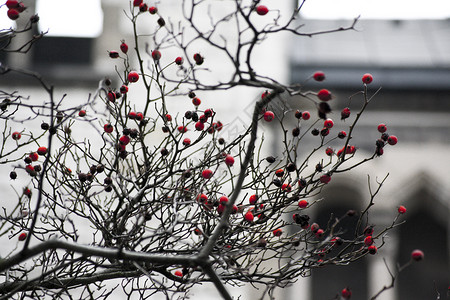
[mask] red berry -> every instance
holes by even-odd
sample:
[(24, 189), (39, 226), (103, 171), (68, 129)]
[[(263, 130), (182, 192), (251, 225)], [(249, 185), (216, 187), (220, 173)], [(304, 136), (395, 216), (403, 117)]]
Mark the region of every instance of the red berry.
[(8, 9), (7, 14), (7, 15), (11, 20), (15, 20), (19, 18), (19, 11), (15, 9)]
[(305, 200), (301, 200), (298, 202), (298, 206), (301, 208), (306, 208), (308, 204), (309, 203)]
[(198, 228), (197, 227), (194, 231), (194, 235), (195, 234), (199, 236), (202, 235), (202, 231)]
[(174, 273), (175, 276), (179, 277), (183, 277), (183, 275), (182, 271), (178, 270), (177, 269)]
[(104, 125), (104, 131), (108, 133), (111, 133), (113, 130), (113, 126), (109, 123), (108, 123)]
[(185, 60), (181, 57), (177, 57), (175, 60), (175, 63), (178, 65), (182, 65), (184, 61)]
[(235, 205), (233, 205), (231, 213), (234, 214), (236, 214), (238, 211), (238, 207)]
[(39, 147), (37, 151), (38, 154), (41, 155), (45, 155), (47, 152), (47, 148), (42, 146), (43, 147)]
[(382, 133), (386, 132), (387, 128), (388, 127), (384, 124), (382, 123), (380, 124), (379, 124), (377, 128), (380, 133)]
[(184, 146), (189, 146), (191, 142), (192, 141), (188, 138), (185, 138), (182, 143), (183, 143)]
[(201, 193), (202, 194), (199, 194), (196, 198), (197, 201), (203, 203), (207, 201), (208, 199), (208, 198), (205, 194)]
[(279, 169), (275, 171), (275, 175), (278, 177), (283, 177), (284, 174), (284, 170), (283, 169)]
[(178, 126), (177, 129), (179, 132), (183, 133), (187, 132), (187, 130), (186, 126)]
[(124, 135), (119, 138), (119, 143), (122, 145), (127, 145), (130, 141), (130, 137), (126, 135)]
[(270, 95), (270, 92), (266, 90), (266, 91), (261, 94), (261, 99), (263, 99), (267, 96)]
[(113, 51), (109, 51), (109, 54), (110, 58), (117, 58), (119, 57), (119, 53), (117, 51), (111, 50)]
[(325, 79), (325, 75), (324, 72), (320, 71), (318, 71), (314, 73), (313, 76), (314, 80), (319, 81), (319, 82), (324, 80)]
[(141, 3), (142, 5), (143, 0), (134, 0), (133, 2), (133, 6), (138, 7), (136, 6), (140, 6)]
[(321, 182), (326, 184), (330, 182), (331, 180), (331, 176), (329, 174), (325, 174), (321, 176), (320, 179)]
[(288, 192), (290, 192), (292, 189), (290, 184), (284, 183), (283, 185), (282, 183), (281, 190)]
[(201, 100), (197, 97), (195, 97), (192, 99), (192, 103), (195, 105), (193, 106), (199, 106), (201, 104)]
[(324, 232), (324, 230), (322, 229), (317, 229), (315, 232), (316, 237), (321, 238), (323, 236)]
[(26, 165), (25, 168), (26, 172), (30, 174), (34, 172), (35, 170), (33, 166), (31, 165)]
[(258, 15), (266, 15), (268, 12), (269, 11), (267, 7), (263, 5), (260, 5), (256, 7), (256, 11)]
[(323, 101), (327, 101), (331, 100), (332, 97), (330, 92), (326, 89), (323, 89), (319, 91), (317, 95), (319, 99)]
[(135, 120), (136, 119), (138, 121), (142, 121), (144, 118), (143, 113), (139, 112), (137, 113), (136, 114)]
[(212, 170), (208, 169), (206, 169), (202, 171), (202, 177), (206, 179), (210, 179), (213, 175), (213, 174)]
[(137, 113), (135, 112), (129, 112), (128, 114), (128, 118), (133, 120), (136, 119), (137, 115)]
[(23, 192), (25, 196), (30, 197), (31, 197), (32, 193), (30, 189), (29, 188), (25, 188)]
[(349, 108), (347, 107), (345, 108), (341, 111), (341, 120), (343, 120), (349, 117), (351, 113)]
[(221, 214), (223, 213), (225, 209), (225, 205), (221, 204), (219, 204), (217, 208), (217, 212), (220, 214)]
[(204, 129), (204, 123), (203, 123), (200, 121), (198, 121), (195, 125), (196, 130), (201, 131)]
[(111, 102), (115, 102), (116, 98), (117, 98), (115, 92), (111, 91), (110, 90), (107, 94), (108, 100)]
[(11, 136), (13, 140), (19, 140), (21, 137), (21, 133), (16, 131), (14, 132), (13, 132)]
[(387, 144), (393, 145), (397, 144), (398, 140), (398, 138), (396, 136), (392, 135), (391, 134), (388, 138), (387, 142), (389, 143)]
[(120, 46), (121, 51), (125, 54), (128, 52), (128, 46), (123, 40)]
[(29, 158), (33, 161), (37, 161), (39, 157), (37, 153), (35, 152), (33, 152), (29, 154)]
[(233, 165), (235, 161), (233, 156), (231, 155), (227, 155), (225, 158), (225, 164), (228, 166), (233, 166)]
[(225, 196), (221, 196), (219, 199), (219, 203), (223, 205), (224, 205), (229, 201), (228, 197), (224, 195)]
[(373, 76), (371, 74), (367, 73), (365, 74), (364, 74), (362, 78), (362, 82), (366, 84), (370, 84), (373, 80)]
[(120, 88), (120, 93), (125, 94), (128, 92), (128, 86), (124, 85), (123, 84)]
[(275, 116), (273, 112), (271, 111), (266, 111), (263, 116), (265, 121), (270, 122), (274, 119)]
[(374, 245), (372, 245), (368, 247), (368, 250), (369, 254), (373, 255), (377, 253), (377, 247)]
[(217, 121), (219, 122), (216, 122), (214, 126), (217, 131), (219, 131), (223, 129), (223, 125), (221, 121)]
[(341, 294), (344, 299), (350, 299), (352, 294), (351, 290), (349, 289), (351, 288), (346, 287), (348, 288), (344, 288), (341, 292)]
[(152, 15), (157, 13), (158, 11), (157, 7), (152, 6), (150, 7), (149, 8), (149, 13), (152, 14)]
[(258, 200), (258, 196), (255, 194), (254, 194), (250, 196), (249, 199), (249, 203), (252, 205), (256, 204), (257, 200)]
[(146, 12), (148, 8), (147, 4), (143, 3), (142, 2), (139, 6), (140, 13), (141, 12)]
[(128, 81), (132, 83), (137, 82), (139, 79), (139, 74), (136, 72), (135, 71), (131, 71), (128, 75)]
[(81, 118), (82, 117), (86, 116), (86, 110), (80, 110), (78, 114)]
[(18, 236), (18, 240), (21, 241), (22, 241), (26, 240), (27, 236), (27, 233), (23, 232)]
[(373, 244), (374, 242), (374, 241), (371, 235), (367, 236), (364, 240), (364, 244), (367, 246), (369, 246)]
[(152, 53), (152, 58), (156, 61), (160, 59), (161, 57), (161, 52), (158, 50), (153, 50)]
[(347, 135), (345, 131), (340, 131), (338, 134), (338, 136), (340, 139), (344, 139)]
[(17, 8), (19, 6), (19, 2), (16, 0), (7, 0), (5, 4), (8, 8), (9, 9), (13, 8)]
[(309, 120), (310, 119), (310, 115), (309, 111), (304, 111), (302, 114), (302, 118), (305, 120)]
[(283, 232), (281, 228), (279, 228), (274, 230), (273, 231), (273, 235), (278, 237), (282, 235)]
[(332, 156), (334, 152), (333, 148), (329, 147), (327, 147), (325, 151), (326, 155), (331, 156)]
[(324, 127), (329, 129), (333, 127), (334, 125), (334, 121), (333, 123), (332, 119), (326, 119), (324, 122)]
[(249, 222), (252, 222), (254, 220), (254, 216), (252, 212), (250, 211), (248, 211), (244, 216), (245, 220)]
[(411, 254), (411, 259), (415, 261), (419, 261), (423, 259), (424, 259), (424, 252), (420, 250), (416, 249), (417, 250), (413, 250)]
[(197, 65), (199, 65), (203, 64), (204, 60), (204, 59), (199, 53), (195, 53), (193, 57), (195, 62), (196, 62)]
[(404, 206), (399, 206), (398, 208), (398, 212), (399, 214), (403, 214), (406, 213), (406, 207)]

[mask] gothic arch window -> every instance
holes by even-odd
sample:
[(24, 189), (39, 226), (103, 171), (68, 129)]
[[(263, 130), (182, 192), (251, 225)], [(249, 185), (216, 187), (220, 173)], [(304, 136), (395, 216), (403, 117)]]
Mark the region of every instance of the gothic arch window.
[(448, 221), (449, 217), (448, 208), (438, 200), (438, 196), (433, 193), (434, 189), (430, 180), (421, 180), (421, 187), (415, 191), (413, 195), (409, 197), (409, 201), (404, 203), (409, 207), (407, 214), (406, 223), (399, 227), (399, 238), (397, 259), (400, 263), (404, 263), (409, 257), (407, 256), (413, 249), (421, 249), (425, 254), (425, 259), (419, 263), (414, 263), (406, 269), (398, 277), (397, 295), (396, 299), (402, 300), (411, 299), (437, 299), (438, 291), (442, 297), (445, 297), (450, 279), (450, 269), (449, 226)]
[[(331, 299), (344, 287), (349, 286), (352, 290), (354, 295), (361, 299), (368, 299), (368, 268), (366, 258), (346, 266), (328, 266), (322, 269), (314, 269), (311, 274), (311, 287), (312, 299)], [(324, 191), (325, 201), (318, 203), (312, 221), (318, 223), (322, 228), (326, 227), (332, 214), (336, 217), (340, 217), (346, 214), (350, 210), (361, 210), (362, 197), (356, 189), (348, 185), (337, 184), (339, 185), (328, 187)], [(358, 216), (344, 218), (340, 227), (344, 230), (339, 236), (343, 238), (353, 238)]]

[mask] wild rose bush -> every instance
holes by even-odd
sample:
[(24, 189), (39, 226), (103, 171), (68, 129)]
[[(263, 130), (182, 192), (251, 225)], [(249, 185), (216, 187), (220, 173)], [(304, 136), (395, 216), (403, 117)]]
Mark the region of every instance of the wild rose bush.
[[(396, 145), (397, 137), (387, 134), (385, 124), (373, 124), (380, 131), (380, 139), (374, 142), (373, 154), (362, 160), (356, 159), (357, 141), (352, 139), (353, 131), (376, 92), (370, 93), (368, 87), (373, 78), (370, 74), (362, 74), (361, 90), (350, 97), (361, 99), (361, 108), (355, 112), (346, 107), (333, 107), (333, 94), (325, 88), (318, 91), (306, 90), (304, 86), (284, 84), (255, 71), (251, 57), (262, 40), (281, 32), (287, 32), (298, 38), (327, 32), (302, 33), (295, 19), (301, 7), (291, 12), (270, 9), (256, 1), (231, 1), (233, 8), (219, 17), (210, 15), (211, 26), (203, 28), (196, 23), (198, 12), (219, 4), (212, 1), (183, 1), (184, 19), (178, 23), (161, 14), (156, 7), (134, 0), (127, 12), (134, 34), (134, 40), (117, 42), (118, 50), (108, 49), (112, 69), (117, 72), (117, 79), (104, 79), (99, 90), (92, 92), (81, 105), (71, 106), (55, 97), (54, 88), (37, 74), (2, 65), (2, 77), (16, 71), (34, 77), (47, 93), (49, 98), (35, 105), (27, 95), (5, 89), (1, 91), (1, 119), (4, 124), (0, 163), (9, 170), (11, 179), (29, 177), (29, 184), (17, 193), (14, 206), (2, 209), (0, 232), (3, 241), (19, 245), (10, 253), (2, 253), (0, 264), (2, 294), (14, 299), (43, 297), (66, 298), (76, 292), (82, 298), (106, 299), (119, 290), (128, 295), (147, 299), (157, 293), (184, 298), (192, 287), (207, 282), (212, 282), (224, 299), (232, 299), (226, 287), (250, 283), (272, 296), (275, 287), (283, 287), (309, 274), (312, 269), (329, 265), (346, 265), (378, 250), (384, 243), (384, 234), (399, 224), (398, 217), (406, 211), (399, 210), (391, 225), (374, 233), (368, 213), (385, 178), (369, 191), (367, 207), (362, 211), (350, 211), (320, 226), (311, 219), (308, 211), (320, 197), (321, 191), (334, 177), (382, 155), (387, 144)], [(229, 125), (220, 121), (220, 112), (201, 103), (208, 91), (229, 90), (243, 87), (254, 90), (259, 96), (255, 102), (251, 122), (239, 136), (229, 141), (221, 135)], [(227, 81), (201, 80), (206, 72), (219, 73), (203, 54), (209, 48), (223, 55), (232, 69)], [(315, 103), (318, 111), (292, 110), (284, 106), (281, 113), (271, 111), (278, 98), (289, 96), (300, 96)], [(257, 131), (262, 122), (275, 122), (283, 134), (264, 141)], [(352, 239), (342, 239), (340, 223), (344, 218), (358, 218)], [(193, 103), (188, 111), (170, 110), (168, 102), (177, 96)], [(155, 31), (141, 32), (137, 27), (142, 18), (153, 18)], [(308, 151), (299, 153), (299, 145), (312, 133), (318, 141)], [(224, 26), (235, 30), (233, 41), (219, 35)], [(335, 122), (346, 122), (349, 130), (337, 132), (333, 127)], [(282, 153), (270, 153), (270, 143), (283, 145)], [(75, 134), (78, 124), (84, 124), (85, 138), (81, 139)], [(319, 71), (311, 75), (311, 80), (323, 81), (327, 75)], [(328, 118), (332, 109), (341, 112), (341, 121)], [(285, 119), (289, 115), (294, 115), (298, 123), (292, 129)], [(268, 16), (266, 26), (257, 26), (256, 19)], [(41, 121), (41, 128), (26, 127), (30, 121)], [(112, 286), (105, 283), (112, 279), (120, 279), (120, 284)], [(353, 30), (356, 20), (348, 27), (334, 30)], [(292, 15), (285, 21), (281, 21), (282, 14)], [(349, 290), (343, 289), (342, 297), (348, 297)]]

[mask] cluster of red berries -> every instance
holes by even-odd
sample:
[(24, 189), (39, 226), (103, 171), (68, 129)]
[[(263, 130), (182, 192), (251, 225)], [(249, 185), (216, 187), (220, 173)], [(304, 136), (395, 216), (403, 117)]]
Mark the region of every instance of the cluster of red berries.
[(8, 0), (4, 3), (7, 7), (8, 8), (7, 15), (11, 20), (17, 20), (22, 12), (26, 9), (26, 7), (23, 3), (16, 0)]
[(375, 154), (379, 156), (383, 155), (384, 151), (384, 146), (387, 144), (391, 145), (395, 145), (398, 143), (398, 139), (395, 135), (391, 135), (387, 134), (387, 127), (384, 123), (380, 123), (377, 128), (380, 133), (381, 133), (381, 137), (376, 142), (376, 147)]

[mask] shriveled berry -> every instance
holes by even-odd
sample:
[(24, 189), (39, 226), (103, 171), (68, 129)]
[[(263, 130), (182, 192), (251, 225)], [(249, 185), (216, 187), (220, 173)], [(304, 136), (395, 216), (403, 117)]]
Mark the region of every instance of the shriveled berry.
[(320, 134), (320, 130), (318, 128), (314, 128), (313, 130), (312, 128), (311, 134), (314, 136), (318, 136)]
[(177, 57), (175, 60), (175, 63), (178, 65), (182, 65), (184, 61), (185, 60), (181, 57)]
[(295, 127), (292, 131), (292, 135), (295, 137), (299, 136), (300, 132), (300, 128), (299, 127)]
[(338, 138), (343, 139), (347, 136), (347, 133), (344, 131), (340, 131), (338, 134)]
[(302, 112), (298, 110), (296, 110), (294, 114), (297, 119), (301, 119), (302, 117)]
[(203, 64), (204, 60), (203, 56), (198, 53), (195, 53), (193, 57), (194, 60), (197, 65), (201, 65)]

